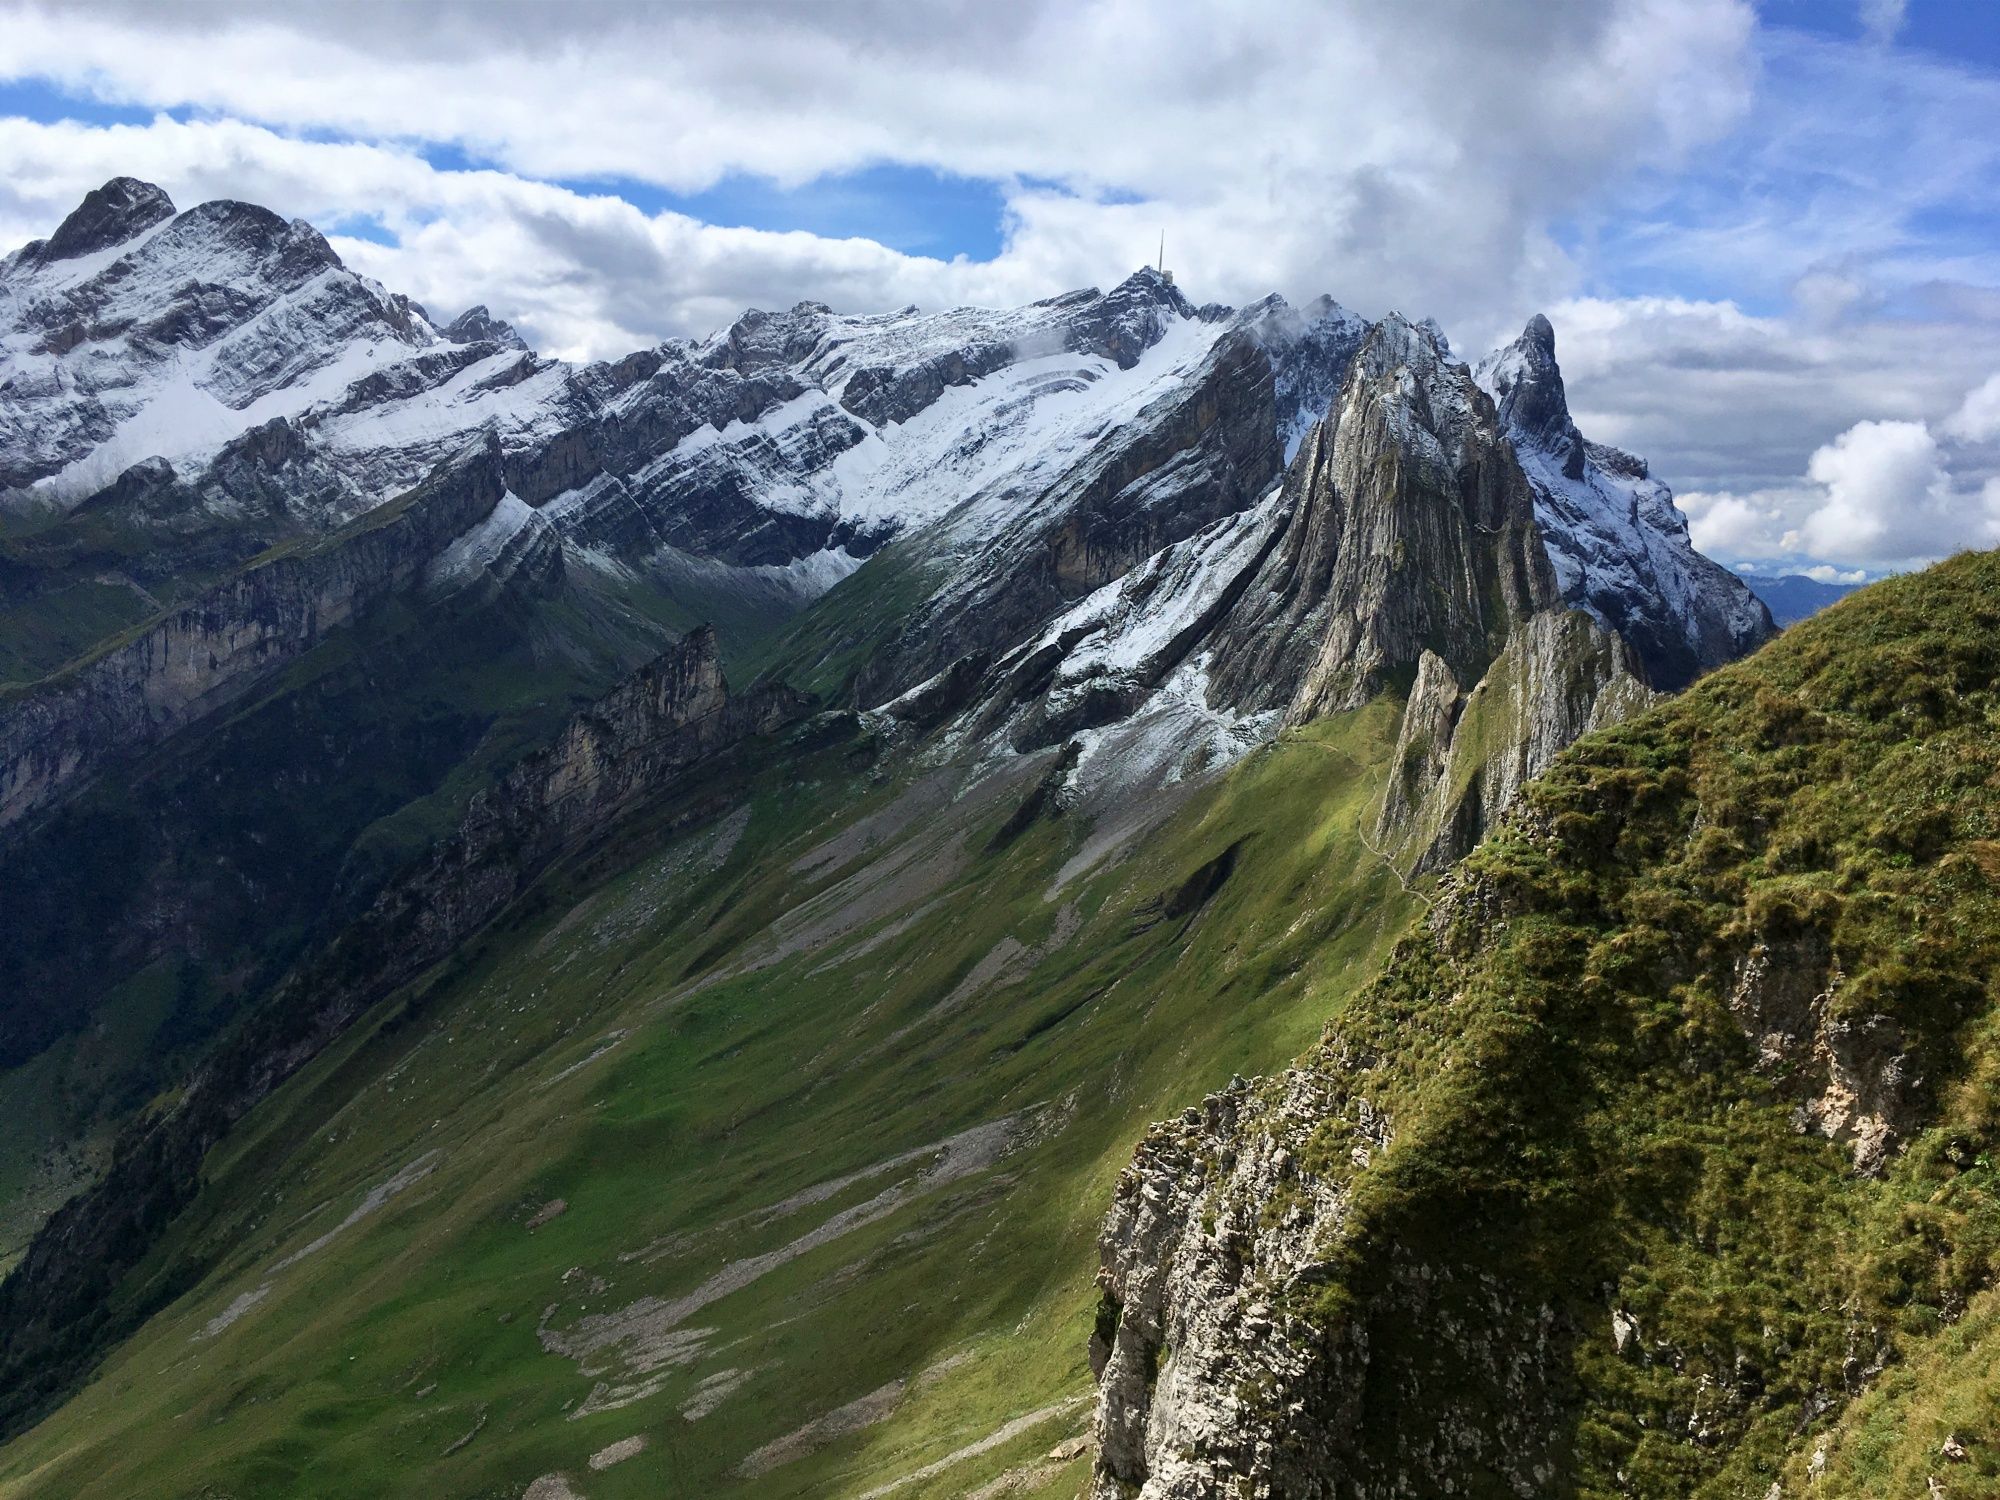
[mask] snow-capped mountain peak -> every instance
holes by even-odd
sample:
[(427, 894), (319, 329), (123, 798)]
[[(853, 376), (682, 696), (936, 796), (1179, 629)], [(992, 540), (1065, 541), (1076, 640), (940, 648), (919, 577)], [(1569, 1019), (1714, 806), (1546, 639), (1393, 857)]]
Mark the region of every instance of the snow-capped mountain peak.
[(90, 192), (47, 240), (26, 246), (26, 252), (43, 265), (96, 253), (129, 242), (139, 234), (173, 216), (176, 210), (169, 196), (159, 187), (131, 177), (119, 177)]
[(20, 505), (66, 508), (100, 489), (132, 463), (159, 456), (174, 462), (213, 453), (232, 438), (277, 416), (288, 416), (341, 391), (378, 368), (440, 341), (421, 309), (347, 269), (317, 229), (250, 204), (220, 199), (176, 214), (168, 195), (152, 185), (121, 177), (92, 192), (52, 236), (0, 260), (0, 496)]
[(1555, 331), (1549, 319), (1537, 313), (1516, 340), (1479, 361), (1474, 377), (1493, 399), (1536, 496), (1536, 518), (1566, 599), (1620, 632), (1637, 649), (1655, 686), (1678, 689), (1700, 673), (1751, 650), (1776, 631), (1768, 611), (1736, 576), (1696, 551), (1669, 487), (1651, 476), (1643, 459), (1586, 439), (1574, 424), (1557, 358)]
[[(582, 366), (539, 357), (490, 309), (475, 305), (439, 328), (418, 305), (351, 271), (316, 229), (249, 204), (218, 200), (179, 213), (159, 188), (121, 177), (92, 192), (50, 237), (0, 260), (0, 508), (122, 507), (137, 492), (185, 534), (257, 521), (247, 550), (341, 523), (404, 492), (476, 438), (495, 441), (512, 495), (551, 525), (578, 566), (776, 592), (797, 608), (893, 538), (927, 530), (937, 558), (970, 558), (1051, 524), (1071, 494), (1095, 494), (1092, 464), (1193, 436), (1188, 390), (1220, 381), (1232, 407), (1154, 494), (1131, 496), (1149, 538), (1178, 537), (1260, 494), (1337, 403), (1357, 357), (1409, 369), (1430, 402), (1470, 388), (1422, 373), (1456, 361), (1437, 324), (1393, 314), (1374, 324), (1324, 297), (1297, 308), (1274, 296), (1242, 309), (1195, 304), (1155, 268), (1018, 307), (839, 313), (820, 301), (745, 313), (725, 330)], [(1479, 368), (1536, 491), (1536, 513), (1567, 600), (1628, 634), (1662, 686), (1740, 653), (1771, 628), (1748, 591), (1693, 552), (1670, 494), (1635, 458), (1584, 441), (1570, 418), (1550, 324), (1541, 318)], [(1053, 600), (1128, 555), (1127, 541), (1063, 535), (1083, 571), (1051, 585)], [(1437, 433), (1465, 433), (1474, 412), (1435, 413)], [(142, 482), (114, 489), (121, 475), (144, 463)]]

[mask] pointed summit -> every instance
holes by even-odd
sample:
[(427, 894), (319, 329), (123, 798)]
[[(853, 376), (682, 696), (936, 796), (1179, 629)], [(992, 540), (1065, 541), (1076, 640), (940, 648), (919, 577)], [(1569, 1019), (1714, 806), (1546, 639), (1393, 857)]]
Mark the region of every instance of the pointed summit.
[(1112, 359), (1122, 368), (1131, 368), (1143, 354), (1163, 336), (1171, 319), (1191, 319), (1197, 315), (1192, 303), (1156, 267), (1142, 266), (1078, 316), (1075, 347), (1089, 349)]
[(1538, 313), (1515, 341), (1480, 360), (1474, 378), (1490, 394), (1536, 495), (1536, 519), (1569, 602), (1615, 628), (1640, 655), (1653, 685), (1675, 691), (1705, 671), (1752, 650), (1775, 630), (1768, 612), (1737, 577), (1697, 552), (1667, 486), (1652, 477), (1642, 459), (1584, 439), (1571, 416), (1550, 321)]
[(525, 350), (527, 346), (518, 333), (506, 321), (493, 317), (485, 304), (477, 304), (462, 313), (441, 330), (445, 340), (459, 344), (488, 342)]
[(38, 258), (44, 263), (74, 258), (123, 243), (175, 214), (175, 207), (167, 193), (155, 185), (130, 177), (118, 177), (91, 191), (42, 246)]
[(1560, 368), (1556, 360), (1554, 328), (1546, 316), (1537, 313), (1514, 342), (1481, 361), (1477, 377), (1495, 398), (1502, 421), (1560, 457), (1564, 471), (1572, 478), (1580, 478), (1584, 455), (1583, 442), (1571, 418)]

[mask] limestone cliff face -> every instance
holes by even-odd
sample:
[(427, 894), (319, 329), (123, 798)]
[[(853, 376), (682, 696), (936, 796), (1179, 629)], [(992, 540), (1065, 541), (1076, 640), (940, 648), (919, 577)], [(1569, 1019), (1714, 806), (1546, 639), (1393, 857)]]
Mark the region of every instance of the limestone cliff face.
[(416, 958), (429, 963), (511, 900), (553, 858), (604, 830), (684, 769), (728, 743), (778, 728), (801, 712), (802, 700), (780, 686), (763, 689), (746, 698), (731, 698), (722, 675), (714, 632), (705, 626), (691, 633), (598, 702), (576, 715), (551, 746), (528, 757), (496, 786), (474, 798), (455, 833), (420, 866), (382, 895), (368, 925), (393, 930)]
[(1286, 534), (1260, 563), (1233, 618), (1218, 634), (1210, 669), (1212, 699), (1250, 710), (1282, 706), (1290, 724), (1357, 707), (1386, 691), (1407, 698), (1393, 781), (1386, 794), (1374, 834), (1413, 870), (1438, 869), (1467, 850), (1520, 787), (1578, 735), (1622, 717), (1651, 700), (1640, 664), (1623, 642), (1596, 620), (1565, 605), (1535, 518), (1534, 495), (1491, 401), (1426, 329), (1391, 316), (1362, 345), (1337, 405), (1305, 441), (1286, 478)]
[(254, 565), (89, 661), (0, 703), (0, 828), (51, 804), (91, 778), (109, 760), (157, 742), (266, 679), (385, 596), (417, 585), (449, 545), (490, 517), (506, 491), (497, 449), (489, 446), (441, 472), (411, 495), (316, 545), (302, 545)]
[[(1303, 439), (1277, 490), (1249, 508), (1229, 510), (1136, 564), (1106, 546), (1108, 581), (1012, 651), (998, 657), (980, 687), (983, 639), (958, 630), (918, 660), (937, 675), (895, 709), (912, 718), (952, 681), (954, 702), (977, 704), (968, 722), (1028, 749), (1086, 730), (1166, 718), (1191, 700), (1204, 706), (1180, 716), (1191, 762), (1241, 749), (1263, 736), (1390, 695), (1406, 700), (1396, 775), (1372, 834), (1410, 872), (1439, 868), (1466, 850), (1521, 787), (1579, 734), (1619, 719), (1652, 699), (1636, 655), (1600, 621), (1565, 604), (1535, 517), (1534, 494), (1490, 400), (1432, 330), (1392, 316), (1371, 330), (1350, 363), (1338, 401)], [(1214, 442), (1195, 407), (1168, 472), (1185, 484), (1187, 451)], [(1025, 587), (1000, 590), (978, 623), (1039, 597)], [(1148, 534), (1099, 522), (1099, 532), (1130, 546)], [(1056, 533), (1060, 545), (1080, 527), (1074, 520)], [(947, 671), (942, 650), (962, 649)], [(1223, 499), (1209, 483), (1201, 503)]]
[(1328, 590), (1327, 626), (1316, 657), (1294, 697), (1288, 715), (1295, 722), (1364, 703), (1413, 669), (1427, 650), (1441, 657), (1460, 681), (1477, 681), (1519, 622), (1561, 603), (1553, 572), (1534, 526), (1532, 496), (1492, 413), (1463, 368), (1446, 360), (1426, 332), (1392, 316), (1364, 345), (1341, 401), (1326, 476), (1345, 502), (1326, 517), (1340, 528)]
[[(1313, 1292), (1338, 1278), (1354, 1178), (1395, 1145), (1395, 1124), (1372, 1097), (1370, 1074), (1380, 1060), (1363, 1051), (1343, 1052), (1335, 1038), (1331, 1063), (1232, 1087), (1152, 1131), (1121, 1178), (1100, 1242), (1104, 1308), (1091, 1354), (1100, 1382), (1091, 1500), (1367, 1500), (1450, 1493), (1538, 1495), (1550, 1474), (1556, 1367), (1545, 1356), (1554, 1313), (1491, 1278), (1416, 1254), (1390, 1259), (1370, 1281), (1366, 1316), (1328, 1322), (1311, 1309)], [(1435, 1342), (1434, 1376), (1441, 1385), (1455, 1378), (1502, 1395), (1469, 1397), (1464, 1421), (1395, 1423), (1398, 1380), (1422, 1375), (1377, 1358), (1375, 1331), (1397, 1324)], [(1345, 1173), (1314, 1171), (1307, 1162), (1339, 1158)]]
[(1285, 711), (1293, 724), (1362, 704), (1384, 691), (1401, 691), (1407, 699), (1393, 777), (1384, 797), (1374, 837), (1415, 872), (1441, 868), (1465, 853), (1522, 786), (1577, 736), (1641, 708), (1651, 697), (1636, 659), (1616, 635), (1564, 603), (1535, 516), (1533, 493), (1490, 401), (1426, 330), (1391, 317), (1364, 345), (1319, 458), (1336, 503), (1322, 507), (1321, 525), (1337, 527), (1318, 650)]
[(1654, 699), (1626, 643), (1576, 611), (1546, 610), (1531, 616), (1510, 634), (1500, 654), (1469, 692), (1462, 689), (1441, 656), (1424, 651), (1402, 720), (1390, 781), (1375, 825), (1374, 838), (1414, 871), (1441, 871), (1470, 850), (1492, 819), (1573, 740), (1638, 712)]

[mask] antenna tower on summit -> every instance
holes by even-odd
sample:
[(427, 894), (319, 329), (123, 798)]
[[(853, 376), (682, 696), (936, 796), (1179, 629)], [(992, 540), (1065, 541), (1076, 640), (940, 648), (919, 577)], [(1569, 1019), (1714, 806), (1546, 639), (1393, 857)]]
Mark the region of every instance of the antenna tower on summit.
[(1173, 274), (1164, 267), (1164, 231), (1162, 231), (1156, 269), (1164, 282), (1171, 287), (1174, 283)]

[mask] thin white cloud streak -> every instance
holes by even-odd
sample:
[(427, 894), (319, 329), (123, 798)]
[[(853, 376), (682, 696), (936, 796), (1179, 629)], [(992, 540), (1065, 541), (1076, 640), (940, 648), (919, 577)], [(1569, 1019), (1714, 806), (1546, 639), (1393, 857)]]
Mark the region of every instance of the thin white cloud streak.
[(1876, 46), (1886, 46), (1893, 42), (1905, 23), (1909, 0), (1859, 0), (1858, 10), (1864, 33)]

